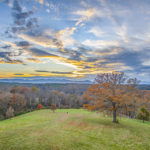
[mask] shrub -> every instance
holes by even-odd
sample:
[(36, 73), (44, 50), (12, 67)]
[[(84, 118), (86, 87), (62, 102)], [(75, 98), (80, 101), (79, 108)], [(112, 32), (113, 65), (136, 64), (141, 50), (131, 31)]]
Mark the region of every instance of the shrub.
[(39, 110), (43, 108), (42, 104), (38, 104), (38, 107), (37, 107)]
[(137, 115), (137, 119), (143, 120), (143, 123), (145, 120), (149, 120), (150, 113), (148, 111), (145, 107), (141, 107), (139, 110), (138, 114)]
[(55, 104), (51, 104), (50, 108), (54, 113), (57, 108)]

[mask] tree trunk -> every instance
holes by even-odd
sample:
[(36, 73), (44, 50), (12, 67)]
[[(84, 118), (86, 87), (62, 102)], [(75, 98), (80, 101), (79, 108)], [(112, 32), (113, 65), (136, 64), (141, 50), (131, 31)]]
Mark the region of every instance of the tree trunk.
[(117, 123), (116, 110), (115, 108), (113, 111), (113, 122), (116, 123)]

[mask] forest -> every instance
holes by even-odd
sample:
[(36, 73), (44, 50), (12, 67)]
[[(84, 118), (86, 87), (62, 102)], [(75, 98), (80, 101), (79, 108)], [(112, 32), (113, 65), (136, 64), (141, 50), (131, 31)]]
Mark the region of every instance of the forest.
[(113, 122), (117, 122), (117, 115), (125, 117), (134, 118), (138, 118), (142, 120), (149, 120), (150, 102), (150, 90), (145, 90), (138, 88), (141, 86), (139, 81), (135, 78), (136, 79), (126, 77), (124, 73), (118, 72), (114, 72), (110, 73), (98, 74), (94, 80), (93, 84), (60, 84), (36, 85), (32, 84), (28, 85), (12, 85), (8, 84), (4, 85), (4, 84), (0, 86), (0, 119), (2, 120), (8, 118), (38, 109), (45, 108), (50, 109), (54, 104), (57, 109), (83, 108), (92, 111), (97, 111), (102, 112), (107, 115), (113, 115)]
[[(73, 85), (61, 85), (49, 86), (49, 88), (43, 88), (44, 85), (39, 86), (30, 86), (12, 85), (14, 86), (8, 85), (2, 85), (0, 89), (0, 119), (2, 120), (6, 118), (10, 118), (17, 115), (32, 111), (38, 109), (38, 105), (40, 104), (45, 108), (50, 108), (51, 104), (55, 104), (57, 108), (79, 108), (83, 106), (84, 100), (82, 99), (82, 95), (83, 93), (87, 87), (86, 85), (79, 85), (81, 86)], [(11, 111), (10, 112), (10, 113), (7, 112)]]

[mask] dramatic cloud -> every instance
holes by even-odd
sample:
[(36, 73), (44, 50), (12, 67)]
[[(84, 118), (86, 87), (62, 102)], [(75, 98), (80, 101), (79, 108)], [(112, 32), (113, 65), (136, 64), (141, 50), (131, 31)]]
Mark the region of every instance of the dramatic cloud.
[(17, 46), (24, 47), (22, 48), (27, 48), (31, 46), (31, 44), (29, 42), (25, 41), (19, 41), (21, 42), (17, 42)]
[(24, 40), (31, 42), (33, 44), (35, 44), (43, 47), (52, 48), (61, 48), (59, 49), (63, 48), (63, 46), (62, 42), (57, 39), (58, 38), (53, 37), (51, 38), (50, 36), (44, 35), (36, 35), (38, 36), (34, 35), (20, 34), (17, 36), (21, 38)]
[(104, 48), (113, 46), (117, 46), (116, 47), (120, 45), (121, 44), (117, 41), (111, 41), (97, 40), (86, 40), (81, 44), (83, 44), (90, 47), (97, 48)]
[(1, 31), (0, 32), (0, 65), (1, 71), (0, 78), (20, 76), (26, 77), (35, 76), (56, 76), (92, 78), (98, 73), (115, 71), (123, 71), (131, 76), (135, 76), (145, 80), (149, 80), (150, 63), (149, 59), (150, 55), (150, 27), (150, 14), (149, 12), (150, 2), (145, 0), (136, 2), (128, 0), (124, 1), (99, 0), (77, 1), (69, 1), (65, 0), (61, 1), (39, 0), (32, 0), (28, 1), (24, 0), (0, 0), (0, 18), (2, 18), (0, 24)]
[(30, 54), (31, 53), (32, 56), (43, 57), (58, 57), (56, 55), (52, 54), (49, 53), (36, 48), (32, 48), (27, 50)]
[(36, 58), (27, 58), (26, 60), (29, 62), (38, 63), (42, 63), (42, 61)]
[(63, 74), (61, 75), (68, 74), (73, 74), (73, 72), (64, 72), (56, 71), (52, 71), (40, 70), (34, 70), (37, 72), (49, 73), (56, 74)]
[[(31, 16), (35, 13), (34, 12), (30, 10), (28, 11), (24, 11), (20, 4), (20, 1), (18, 0), (14, 0), (12, 4), (11, 11), (12, 11), (12, 15), (14, 20), (13, 21), (13, 27), (12, 25), (11, 30), (9, 30), (6, 32), (10, 34), (9, 32), (15, 33), (26, 32), (30, 30), (30, 31), (35, 28), (38, 27), (38, 23), (37, 25), (38, 19), (34, 17)], [(8, 1), (4, 1), (9, 4), (11, 2), (7, 0)]]
[(7, 52), (0, 52), (0, 63), (14, 64), (21, 64), (26, 65), (23, 61), (16, 58), (14, 57), (19, 56), (14, 54), (15, 53)]

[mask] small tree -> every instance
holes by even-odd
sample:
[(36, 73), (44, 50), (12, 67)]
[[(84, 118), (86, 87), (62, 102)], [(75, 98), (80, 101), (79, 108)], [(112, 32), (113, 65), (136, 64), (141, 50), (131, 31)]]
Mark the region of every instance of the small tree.
[(6, 118), (12, 118), (14, 115), (14, 109), (10, 106), (7, 110), (6, 114)]
[(42, 104), (38, 104), (38, 108), (37, 106), (38, 110), (39, 110), (43, 108)]
[(54, 113), (57, 108), (55, 104), (51, 104), (50, 108)]
[(143, 120), (143, 124), (145, 120), (149, 120), (150, 113), (148, 111), (145, 107), (141, 107), (139, 110), (139, 111), (137, 115), (137, 119)]

